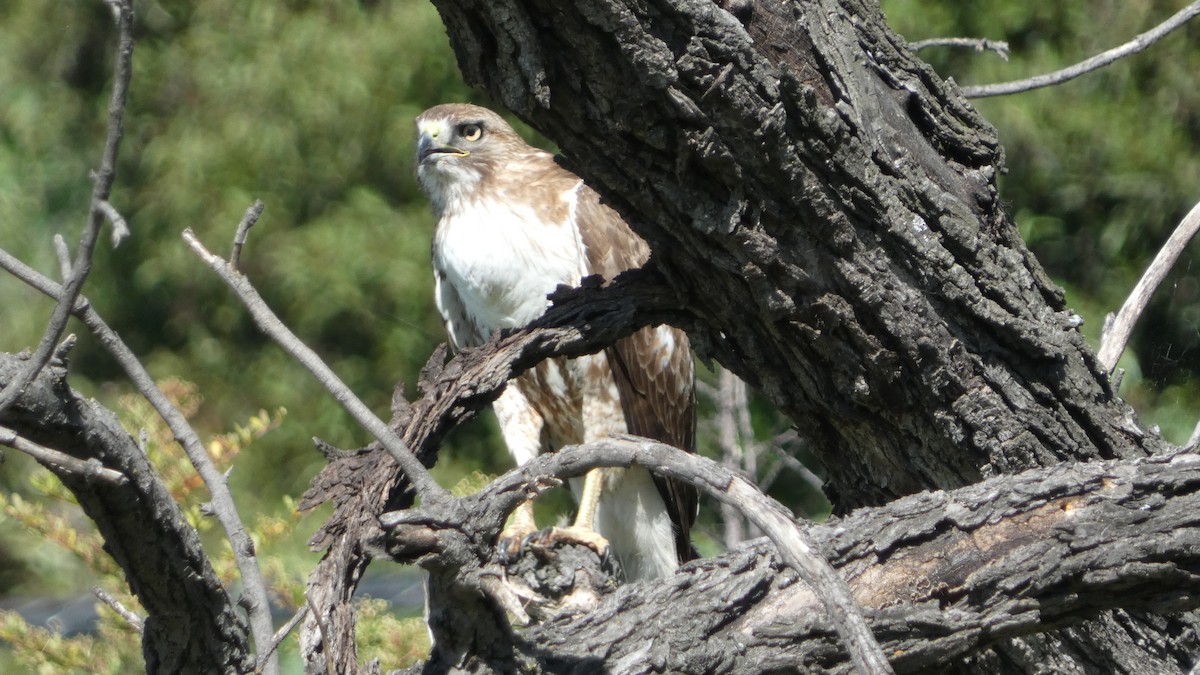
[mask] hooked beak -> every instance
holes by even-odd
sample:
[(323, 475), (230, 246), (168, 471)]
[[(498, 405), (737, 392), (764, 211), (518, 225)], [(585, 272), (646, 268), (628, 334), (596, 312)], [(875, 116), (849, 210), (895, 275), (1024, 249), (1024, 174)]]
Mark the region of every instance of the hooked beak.
[(444, 154), (461, 157), (469, 156), (470, 152), (451, 145), (438, 145), (427, 133), (422, 133), (419, 139), (417, 151), (418, 164), (424, 163), (429, 158), (440, 154)]

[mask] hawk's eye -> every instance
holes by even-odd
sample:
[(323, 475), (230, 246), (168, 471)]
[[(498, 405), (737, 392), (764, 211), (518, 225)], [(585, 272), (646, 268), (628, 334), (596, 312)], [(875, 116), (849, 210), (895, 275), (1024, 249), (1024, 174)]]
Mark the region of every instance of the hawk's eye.
[(465, 124), (460, 127), (459, 132), (464, 139), (471, 142), (479, 140), (483, 134), (482, 126), (478, 124)]

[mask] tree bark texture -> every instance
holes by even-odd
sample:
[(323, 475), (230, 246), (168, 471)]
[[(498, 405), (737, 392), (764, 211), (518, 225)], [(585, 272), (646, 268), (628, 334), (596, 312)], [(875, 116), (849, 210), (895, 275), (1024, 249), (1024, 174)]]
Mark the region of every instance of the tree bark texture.
[[(1067, 625), (1064, 635), (1087, 635), (1086, 618), (1107, 609), (1122, 608), (1108, 615), (1118, 623), (1165, 621), (1142, 614), (1190, 609), (1200, 603), (1200, 456), (1189, 454), (1063, 465), (997, 477), (962, 489), (916, 494), (880, 507), (867, 507), (807, 531), (847, 580), (896, 672), (947, 672), (946, 663), (1009, 638)], [(575, 577), (573, 592), (591, 594), (599, 603), (582, 611), (566, 610), (529, 630), (510, 632), (502, 616), (469, 617), (462, 607), (484, 612), (480, 593), (445, 604), (458, 617), (457, 625), (440, 627), (464, 645), (477, 644), (470, 653), (445, 654), (433, 670), (460, 668), (466, 672), (677, 672), (682, 673), (853, 672), (848, 656), (815, 594), (781, 563), (770, 543), (759, 540), (721, 556), (695, 561), (661, 584), (608, 585), (594, 552), (590, 562), (573, 550), (542, 552), (536, 570), (524, 558), (504, 568), (510, 581), (517, 575), (539, 592), (561, 593), (562, 579)], [(1165, 673), (1185, 670), (1192, 664), (1175, 660), (1162, 641), (1138, 646), (1127, 636), (1112, 648), (1139, 651), (1153, 645), (1136, 672)], [(1071, 658), (1053, 658), (1024, 665), (1045, 672), (1072, 672)], [(435, 540), (445, 535), (433, 528), (425, 539), (406, 532), (399, 541)], [(1191, 632), (1180, 639), (1194, 651), (1200, 649), (1199, 636)], [(1081, 672), (1108, 672), (1105, 662), (1093, 661)], [(996, 666), (1001, 656), (991, 656), (981, 665)], [(490, 630), (478, 630), (477, 623), (491, 619)], [(453, 578), (435, 570), (431, 578)]]
[(841, 510), (931, 487), (952, 487), (977, 480), (985, 469), (1007, 471), (1071, 459), (1142, 456), (1151, 443), (1137, 427), (1131, 410), (1115, 397), (1054, 286), (1024, 245), (998, 200), (995, 178), (1003, 160), (994, 130), (889, 31), (876, 4), (851, 0), (800, 3), (758, 2), (747, 28), (711, 3), (683, 2), (439, 2), (465, 76), (558, 142), (571, 163), (653, 243), (654, 257), (687, 309), (697, 314), (701, 346), (769, 396), (813, 442), (829, 469), (832, 495)]
[[(121, 485), (95, 480), (46, 464), (75, 496), (83, 510), (96, 524), (104, 540), (104, 548), (123, 569), (130, 587), (148, 613), (144, 623), (143, 650), (147, 672), (178, 673), (222, 673), (254, 671), (254, 657), (250, 654), (247, 625), (214, 572), (196, 534), (131, 436), (122, 428), (114, 413), (70, 391), (63, 366), (48, 366), (0, 416), (0, 424), (35, 442), (83, 460), (96, 459), (105, 467), (122, 473), (127, 480)], [(0, 353), (0, 387), (7, 383), (23, 362), (20, 357)]]
[[(991, 475), (1069, 461), (1141, 457), (1165, 447), (1160, 438), (1141, 428), (1131, 408), (1118, 398), (1077, 328), (1078, 319), (1025, 246), (999, 200), (996, 181), (1004, 159), (994, 129), (890, 31), (877, 3), (868, 0), (756, 1), (744, 25), (717, 5), (699, 0), (505, 0), (436, 0), (465, 78), (554, 140), (572, 165), (652, 244), (654, 262), (691, 316), (692, 343), (761, 390), (795, 422), (829, 472), (828, 490), (839, 513), (927, 489), (951, 489)], [(1167, 662), (1184, 663), (1194, 658), (1189, 644), (1164, 645), (1163, 634), (1193, 634), (1193, 621), (1105, 615), (1079, 629), (1002, 646), (961, 667), (1026, 673), (1044, 661), (1140, 673), (1156, 649)]]

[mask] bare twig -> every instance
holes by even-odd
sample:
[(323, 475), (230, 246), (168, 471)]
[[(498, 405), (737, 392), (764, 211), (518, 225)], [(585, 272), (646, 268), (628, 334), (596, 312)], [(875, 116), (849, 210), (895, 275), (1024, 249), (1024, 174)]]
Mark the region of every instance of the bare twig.
[(95, 596), (107, 605), (123, 618), (134, 631), (140, 634), (144, 633), (144, 622), (142, 618), (126, 607), (115, 597), (100, 587), (93, 587), (92, 591)]
[(108, 0), (118, 29), (118, 41), (114, 70), (114, 79), (109, 108), (109, 118), (105, 144), (99, 168), (95, 178), (88, 216), (76, 253), (71, 276), (65, 279), (63, 292), (49, 320), (40, 343), (23, 371), (0, 392), (0, 411), (10, 406), (47, 363), (64, 330), (77, 298), (91, 270), (93, 252), (103, 220), (99, 204), (108, 198), (114, 181), (117, 155), (123, 135), (123, 117), (132, 70), (133, 34), (133, 15), (132, 0)]
[(325, 363), (277, 318), (244, 275), (232, 268), (227, 262), (211, 253), (202, 245), (189, 228), (182, 235), (194, 252), (232, 288), (249, 311), (259, 328), (309, 370), (360, 425), (375, 437), (394, 458), (408, 477), (423, 501), (438, 500), (447, 505), (453, 498), (431, 476), (399, 437), (363, 403)]
[(229, 262), (230, 266), (235, 270), (239, 269), (241, 252), (247, 238), (249, 230), (257, 223), (264, 209), (264, 204), (260, 199), (256, 199), (252, 206), (248, 208), (237, 228), (235, 235)]
[(1109, 373), (1113, 372), (1127, 344), (1133, 329), (1151, 298), (1190, 241), (1200, 229), (1200, 203), (1197, 203), (1176, 228), (1141, 278), (1115, 317), (1106, 323), (1097, 357), (1102, 368)]
[(1103, 67), (1121, 58), (1144, 50), (1200, 13), (1200, 0), (1190, 4), (1156, 27), (1137, 36), (1131, 41), (1085, 60), (1072, 66), (1053, 72), (1026, 79), (1005, 83), (962, 87), (963, 94), (969, 98), (979, 98), (1023, 92), (1061, 83)]
[(47, 448), (22, 437), (12, 430), (0, 425), (0, 445), (4, 445), (29, 455), (40, 462), (55, 464), (64, 470), (78, 474), (88, 479), (96, 479), (119, 485), (128, 481), (122, 473), (102, 466), (97, 460), (83, 460), (50, 448)]
[(261, 669), (266, 660), (273, 655), (281, 644), (287, 637), (304, 618), (309, 611), (311, 603), (306, 601), (306, 604), (300, 607), (293, 617), (278, 630), (272, 639), (271, 643), (265, 651), (261, 651), (258, 656), (258, 668)]
[(56, 233), (53, 238), (53, 244), (56, 257), (59, 267), (60, 277), (64, 282), (68, 280), (72, 277), (72, 266), (69, 247), (62, 235)]
[(131, 233), (126, 221), (115, 208), (106, 199), (98, 203), (97, 207), (106, 217), (109, 221), (112, 227), (111, 240), (113, 248), (118, 247)]
[[(247, 601), (250, 626), (256, 646), (268, 645), (273, 633), (266, 585), (256, 559), (254, 544), (245, 528), (224, 478), (214, 465), (201, 440), (181, 413), (159, 388), (138, 358), (92, 308), (84, 296), (76, 296), (72, 310), (97, 337), (127, 374), (130, 379), (167, 424), (209, 490), (214, 514), (225, 531), (235, 557)], [(51, 298), (62, 298), (63, 288), (4, 251), (0, 248), (0, 267)], [(266, 675), (278, 674), (278, 659), (274, 655), (262, 669)]]
[(933, 38), (909, 43), (909, 50), (918, 51), (932, 47), (948, 47), (969, 48), (981, 53), (985, 51), (990, 51), (994, 52), (1007, 62), (1009, 54), (1009, 46), (1007, 42), (976, 38)]
[[(686, 481), (717, 500), (734, 505), (774, 542), (783, 560), (799, 574), (826, 608), (858, 671), (862, 673), (891, 673), (892, 669), (868, 625), (846, 582), (818, 552), (807, 534), (785, 507), (765, 495), (750, 481), (707, 458), (647, 439), (623, 436), (595, 441), (584, 445), (562, 448), (558, 452), (539, 456), (494, 481), (476, 496), (485, 512), (477, 521), (498, 531), (507, 515), (550, 477), (563, 478), (582, 475), (592, 468), (638, 465), (662, 475)], [(385, 527), (414, 521), (414, 513), (394, 512), (383, 516), (380, 521)]]

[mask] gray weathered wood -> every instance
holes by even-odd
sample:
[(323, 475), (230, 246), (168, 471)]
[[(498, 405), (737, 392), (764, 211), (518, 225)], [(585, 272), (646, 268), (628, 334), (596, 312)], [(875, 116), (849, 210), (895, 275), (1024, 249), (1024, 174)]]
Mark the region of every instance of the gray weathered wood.
[[(148, 672), (175, 673), (214, 673), (249, 672), (254, 669), (246, 623), (213, 570), (197, 536), (140, 449), (111, 412), (69, 390), (63, 368), (50, 365), (0, 415), (0, 423), (38, 443), (85, 461), (94, 460), (127, 478), (122, 483), (88, 479), (87, 475), (66, 471), (51, 463), (45, 464), (75, 496), (84, 512), (93, 520), (104, 539), (104, 548), (124, 571), (131, 588), (147, 612), (143, 634), (143, 652)], [(0, 353), (0, 385), (9, 382), (23, 361), (20, 357)]]

